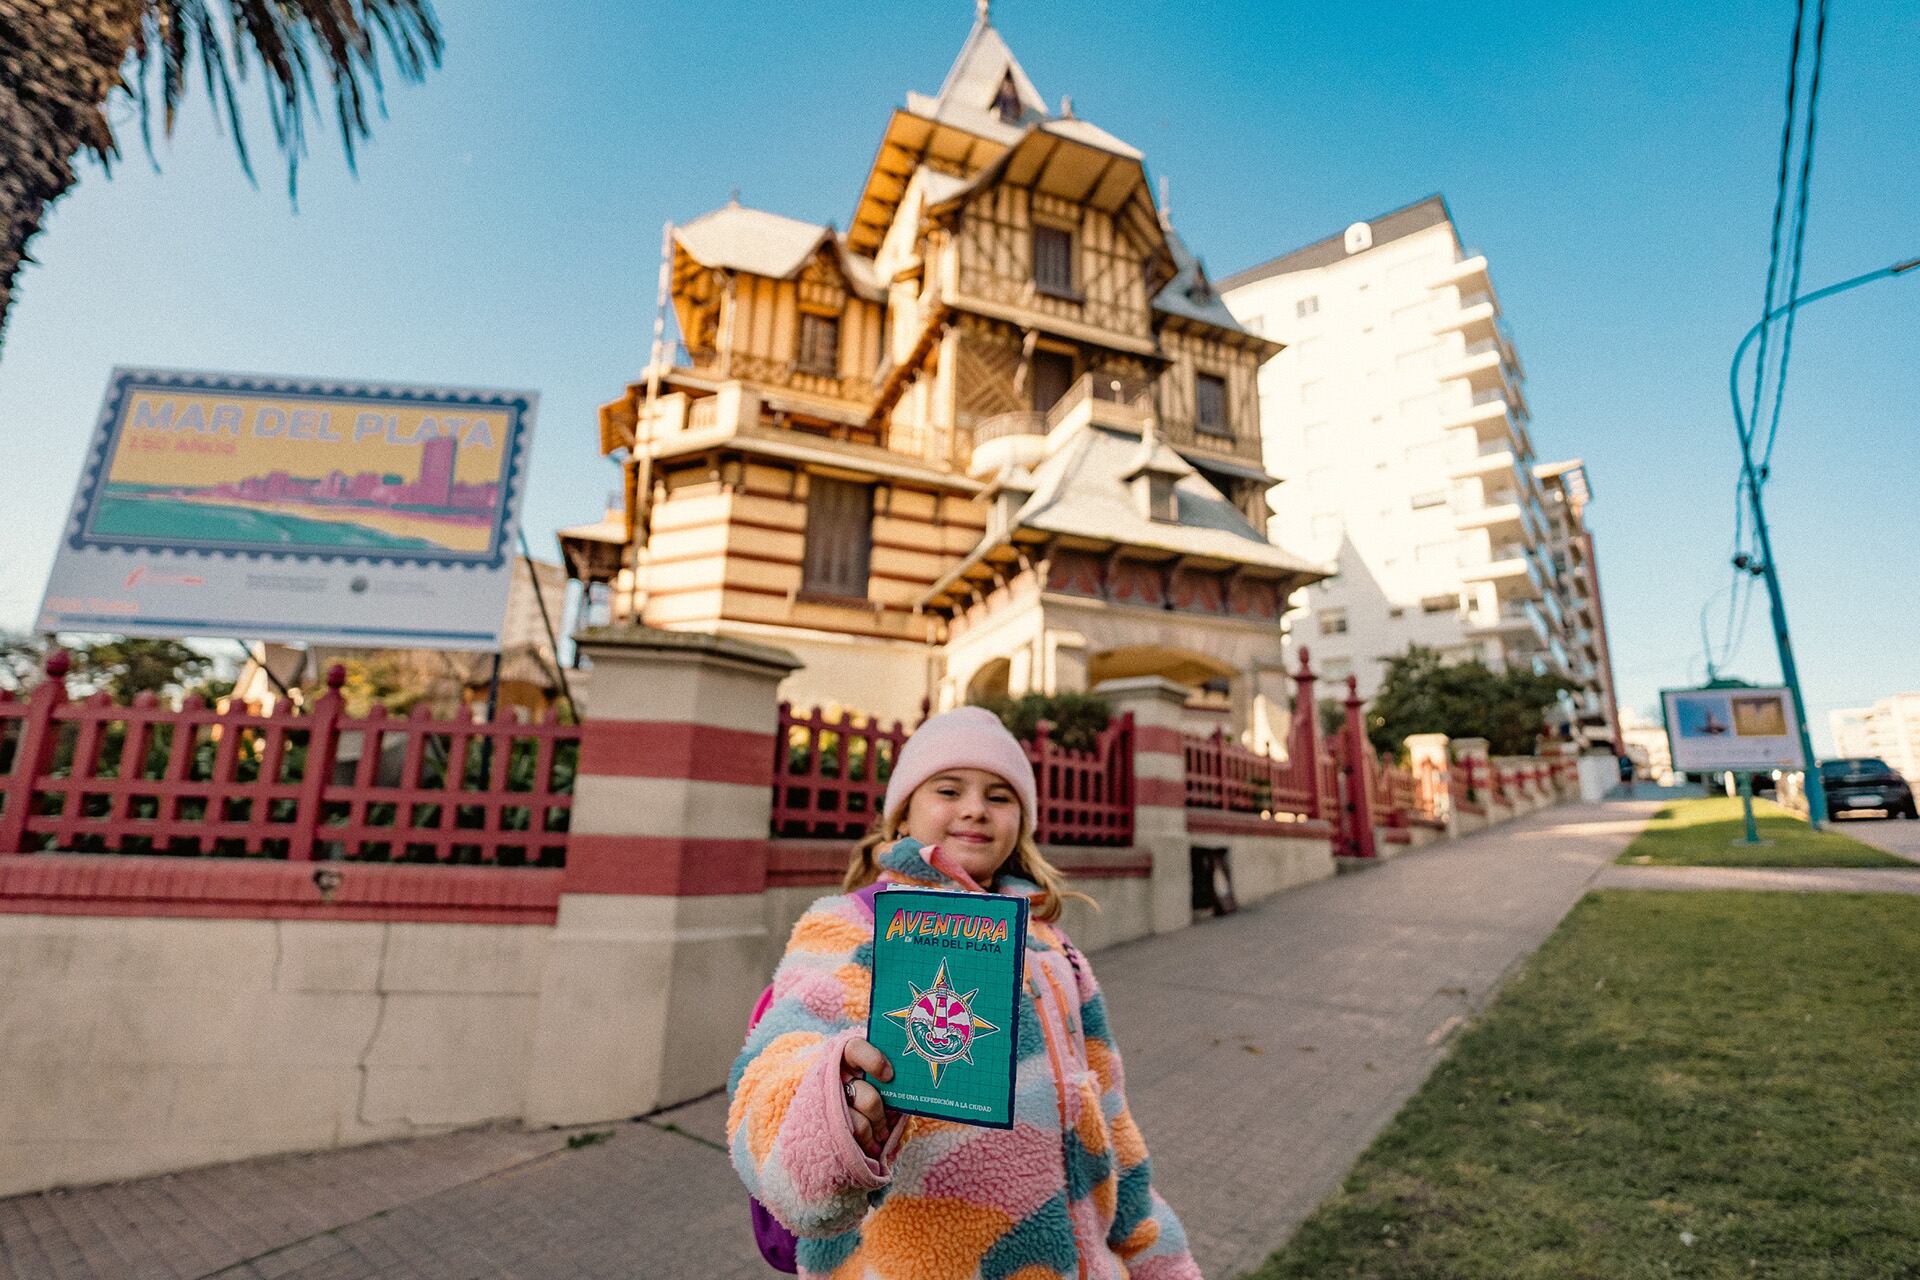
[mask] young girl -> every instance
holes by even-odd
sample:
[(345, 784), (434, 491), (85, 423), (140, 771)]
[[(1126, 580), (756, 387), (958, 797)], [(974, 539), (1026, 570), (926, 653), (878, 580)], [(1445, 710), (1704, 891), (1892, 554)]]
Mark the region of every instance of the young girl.
[[(732, 1161), (750, 1192), (799, 1238), (800, 1275), (841, 1280), (947, 1276), (957, 1280), (1199, 1280), (1180, 1222), (1152, 1187), (1147, 1150), (1127, 1107), (1121, 1064), (1092, 971), (1056, 924), (1067, 889), (1033, 842), (1034, 778), (1021, 747), (989, 711), (965, 707), (927, 720), (902, 749), (887, 789), (881, 824), (856, 849), (840, 895), (817, 900), (797, 924), (773, 981), (774, 1003), (752, 1033), (731, 1074), (728, 1129)], [(877, 879), (891, 886), (991, 891), (1028, 897), (1031, 920), (1020, 1014), (1013, 1129), (998, 1130), (891, 1112), (867, 1078), (890, 1081), (894, 1066), (864, 1038), (872, 983), (872, 914), (853, 892)]]

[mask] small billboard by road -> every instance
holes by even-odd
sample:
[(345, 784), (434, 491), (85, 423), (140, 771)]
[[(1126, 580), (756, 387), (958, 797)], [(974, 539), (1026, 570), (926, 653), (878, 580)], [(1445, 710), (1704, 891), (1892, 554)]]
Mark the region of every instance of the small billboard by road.
[(1663, 691), (1662, 701), (1674, 769), (1684, 772), (1770, 772), (1775, 769), (1797, 770), (1806, 768), (1789, 691), (1783, 687), (1726, 687)]
[(532, 392), (321, 381), (247, 375), (116, 368), (92, 439), (37, 623), (41, 631), (102, 631), (151, 636), (202, 636), (379, 647), (498, 648), (537, 398)]

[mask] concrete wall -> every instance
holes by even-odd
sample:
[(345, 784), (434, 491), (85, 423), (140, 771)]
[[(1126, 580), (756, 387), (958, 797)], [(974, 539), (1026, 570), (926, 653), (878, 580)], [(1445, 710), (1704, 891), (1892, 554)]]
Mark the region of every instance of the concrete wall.
[(517, 926), (150, 918), (0, 914), (0, 1159), (0, 1195), (136, 1176), (225, 1160), (407, 1136), (519, 1115), (549, 929)]
[(1336, 872), (1330, 842), (1324, 838), (1275, 838), (1261, 835), (1194, 833), (1191, 843), (1197, 847), (1227, 847), (1236, 900), (1245, 907), (1295, 887), (1330, 877)]

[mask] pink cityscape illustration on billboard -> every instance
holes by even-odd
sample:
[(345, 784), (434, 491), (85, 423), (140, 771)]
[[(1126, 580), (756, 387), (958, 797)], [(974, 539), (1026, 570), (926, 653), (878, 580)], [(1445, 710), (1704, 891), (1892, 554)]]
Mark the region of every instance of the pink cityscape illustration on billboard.
[(361, 471), (351, 476), (337, 469), (317, 477), (303, 477), (279, 470), (210, 486), (177, 487), (177, 496), (196, 495), (261, 502), (310, 502), (336, 506), (361, 506), (373, 509), (402, 508), (412, 514), (433, 516), (464, 524), (484, 524), (490, 522), (498, 493), (498, 483), (467, 484), (454, 480), (458, 443), (452, 437), (437, 437), (422, 444), (419, 478), (408, 484), (390, 473)]

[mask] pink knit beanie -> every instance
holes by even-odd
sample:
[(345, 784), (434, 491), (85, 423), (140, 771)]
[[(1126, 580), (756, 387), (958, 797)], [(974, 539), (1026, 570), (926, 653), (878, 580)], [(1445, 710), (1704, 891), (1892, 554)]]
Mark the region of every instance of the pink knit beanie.
[(1035, 776), (1024, 750), (994, 714), (980, 707), (966, 706), (930, 718), (916, 729), (896, 758), (884, 800), (884, 814), (891, 817), (901, 813), (915, 789), (938, 773), (955, 768), (974, 768), (1000, 776), (1015, 790), (1023, 810), (1023, 832), (1032, 833), (1037, 806)]

